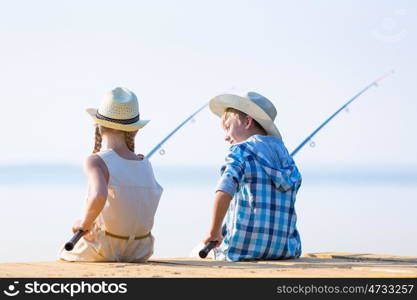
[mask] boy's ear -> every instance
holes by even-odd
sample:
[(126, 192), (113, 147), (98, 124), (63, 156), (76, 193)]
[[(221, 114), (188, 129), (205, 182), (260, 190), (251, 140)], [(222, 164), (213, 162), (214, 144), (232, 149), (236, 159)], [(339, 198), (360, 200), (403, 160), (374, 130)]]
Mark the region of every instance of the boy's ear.
[(248, 129), (252, 126), (253, 122), (253, 118), (250, 116), (246, 116), (245, 121), (245, 129)]

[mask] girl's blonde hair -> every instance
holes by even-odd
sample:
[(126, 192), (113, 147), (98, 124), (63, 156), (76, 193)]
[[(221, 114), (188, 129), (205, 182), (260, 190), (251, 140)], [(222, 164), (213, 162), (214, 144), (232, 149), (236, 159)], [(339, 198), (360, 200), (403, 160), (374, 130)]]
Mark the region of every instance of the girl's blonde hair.
[(98, 152), (101, 150), (102, 142), (102, 134), (105, 132), (123, 132), (123, 133), (125, 137), (125, 142), (128, 148), (131, 152), (134, 152), (135, 148), (134, 140), (136, 133), (137, 132), (132, 132), (122, 131), (114, 129), (109, 128), (99, 125), (96, 124), (95, 129), (95, 142), (93, 152), (93, 154)]
[[(226, 109), (221, 118), (222, 126), (224, 127), (226, 121), (231, 117), (237, 118), (241, 121), (242, 121), (249, 115), (239, 110), (232, 108), (230, 108), (230, 107)], [(258, 129), (262, 131), (264, 135), (268, 135), (267, 134), (265, 130), (256, 120), (252, 118), (254, 126)]]

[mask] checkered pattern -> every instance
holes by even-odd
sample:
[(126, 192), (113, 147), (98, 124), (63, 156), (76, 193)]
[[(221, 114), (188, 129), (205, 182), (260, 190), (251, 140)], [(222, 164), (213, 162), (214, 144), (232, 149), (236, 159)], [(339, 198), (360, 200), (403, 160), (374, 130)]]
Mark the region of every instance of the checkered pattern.
[[(301, 184), (301, 176), (295, 164), (281, 140), (276, 139), (278, 143), (280, 160), (272, 163), (264, 154), (257, 149), (256, 143), (246, 142), (234, 145), (230, 149), (225, 165), (221, 169), (222, 176), (217, 188), (233, 195), (223, 226), (224, 239), (220, 247), (215, 249), (215, 259), (235, 261), (265, 259), (281, 259), (299, 257), (301, 253), (301, 242), (296, 226), (296, 214), (294, 208), (297, 192)], [(223, 186), (233, 187), (232, 192), (226, 188), (222, 189)]]

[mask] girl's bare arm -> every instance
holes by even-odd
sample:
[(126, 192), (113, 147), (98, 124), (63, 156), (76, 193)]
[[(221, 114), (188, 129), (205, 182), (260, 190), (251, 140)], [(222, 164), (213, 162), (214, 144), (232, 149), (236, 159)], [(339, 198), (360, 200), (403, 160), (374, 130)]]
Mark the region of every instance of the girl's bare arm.
[(107, 168), (101, 158), (97, 155), (92, 155), (88, 156), (84, 164), (84, 169), (87, 176), (88, 182), (88, 196), (87, 200), (86, 207), (83, 219), (79, 221), (79, 224), (74, 226), (73, 231), (80, 229), (85, 231), (90, 230), (95, 220), (102, 210), (105, 204), (107, 198), (108, 192), (108, 172)]

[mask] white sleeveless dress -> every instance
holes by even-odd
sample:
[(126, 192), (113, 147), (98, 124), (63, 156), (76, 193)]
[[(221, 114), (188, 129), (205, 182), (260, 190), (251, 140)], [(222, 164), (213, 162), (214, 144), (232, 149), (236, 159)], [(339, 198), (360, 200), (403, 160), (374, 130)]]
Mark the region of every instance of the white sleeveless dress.
[[(97, 218), (90, 235), (85, 238), (81, 238), (72, 251), (67, 251), (62, 248), (58, 254), (59, 259), (70, 261), (106, 261), (129, 262), (144, 262), (153, 254), (154, 237), (149, 234), (153, 226), (155, 213), (163, 190), (154, 177), (152, 167), (148, 159), (138, 160), (128, 160), (121, 157), (111, 149), (97, 153), (105, 163), (109, 171), (108, 197), (103, 209)], [(127, 240), (118, 238), (110, 235), (115, 235), (130, 238)], [(135, 237), (147, 236), (147, 237), (135, 240)]]

